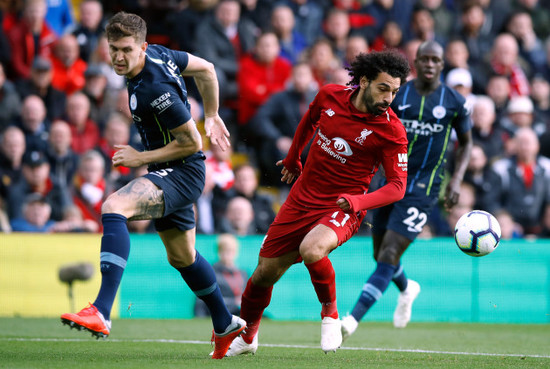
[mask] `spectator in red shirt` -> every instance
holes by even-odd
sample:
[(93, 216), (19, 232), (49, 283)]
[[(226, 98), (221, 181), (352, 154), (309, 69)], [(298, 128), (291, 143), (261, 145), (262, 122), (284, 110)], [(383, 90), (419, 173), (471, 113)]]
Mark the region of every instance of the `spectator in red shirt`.
[(87, 68), (87, 63), (79, 57), (80, 49), (75, 36), (70, 34), (62, 36), (56, 43), (54, 50), (54, 57), (52, 58), (53, 70), (52, 86), (68, 94), (81, 90), (85, 84), (85, 72)]
[(73, 200), (74, 204), (80, 209), (84, 220), (94, 220), (99, 226), (97, 231), (102, 232), (101, 219), (101, 207), (104, 201), (112, 191), (110, 184), (104, 177), (105, 169), (105, 163), (101, 154), (94, 150), (89, 150), (81, 157), (77, 173), (75, 178)]
[(221, 190), (225, 192), (233, 186), (235, 177), (234, 178), (233, 165), (231, 160), (232, 150), (230, 147), (223, 151), (218, 145), (211, 145), (209, 150), (205, 152), (207, 165), (211, 166), (213, 180), (216, 186)]
[(133, 174), (130, 168), (123, 166), (114, 166), (112, 163), (113, 156), (117, 150), (114, 146), (119, 145), (128, 145), (130, 138), (130, 121), (124, 115), (114, 111), (109, 117), (105, 125), (102, 137), (100, 140), (96, 150), (101, 153), (105, 163), (105, 176), (114, 184), (117, 189), (128, 183), (133, 178)]
[(67, 120), (70, 126), (73, 139), (71, 147), (75, 153), (82, 154), (87, 151), (94, 148), (98, 145), (100, 137), (99, 130), (96, 123), (90, 119), (90, 102), (87, 96), (81, 92), (76, 92), (68, 97), (67, 102), (66, 114)]
[(403, 32), (399, 24), (393, 21), (388, 21), (384, 26), (380, 35), (376, 37), (372, 43), (372, 50), (379, 51), (386, 49), (396, 48), (398, 49), (402, 47), (403, 41)]
[(520, 96), (528, 96), (530, 92), (530, 87), (526, 69), (527, 65), (524, 60), (519, 57), (519, 47), (516, 39), (510, 33), (503, 33), (495, 38), (493, 45), (490, 51), (490, 62), (486, 64), (486, 75), (491, 75), (496, 74), (506, 76), (510, 83), (510, 98)]
[(277, 36), (272, 32), (266, 32), (258, 37), (255, 47), (252, 53), (244, 56), (240, 61), (240, 72), (238, 78), (240, 96), (239, 101), (239, 112), (238, 121), (240, 125), (245, 125), (250, 119), (256, 111), (273, 93), (278, 92), (284, 89), (285, 85), (291, 74), (292, 66), (288, 61), (279, 56), (280, 52), (280, 48)]
[(7, 33), (8, 38), (11, 50), (11, 62), (10, 79), (15, 80), (21, 78), (28, 78), (33, 60), (36, 55), (50, 57), (52, 45), (56, 39), (56, 35), (50, 28), (45, 21), (47, 6), (45, 0), (27, 0), (24, 5), (22, 18), (11, 27)]

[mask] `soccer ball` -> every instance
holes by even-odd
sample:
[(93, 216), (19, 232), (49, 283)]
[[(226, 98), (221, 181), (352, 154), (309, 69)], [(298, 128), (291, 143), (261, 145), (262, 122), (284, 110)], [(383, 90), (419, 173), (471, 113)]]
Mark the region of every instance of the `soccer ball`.
[(455, 226), (454, 237), (459, 249), (468, 255), (478, 257), (486, 255), (492, 252), (498, 246), (501, 235), (501, 229), (499, 223), (493, 215), (485, 211), (479, 210), (473, 210), (460, 217)]

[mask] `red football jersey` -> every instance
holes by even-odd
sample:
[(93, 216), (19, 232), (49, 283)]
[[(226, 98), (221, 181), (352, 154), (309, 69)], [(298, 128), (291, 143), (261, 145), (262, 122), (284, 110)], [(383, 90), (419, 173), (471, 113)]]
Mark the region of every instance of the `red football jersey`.
[[(353, 211), (365, 210), (386, 205), (403, 198), (407, 176), (407, 140), (405, 128), (391, 109), (378, 116), (359, 111), (353, 104), (351, 99), (356, 89), (338, 85), (325, 85), (319, 92), (301, 121), (297, 130), (289, 153), (283, 162), (287, 168), (292, 168), (297, 162), (301, 152), (317, 128), (303, 172), (292, 187), (287, 200), (301, 206), (313, 208), (335, 208), (337, 199), (343, 197), (350, 202)], [(373, 193), (367, 194), (370, 182), (381, 164), (384, 168), (388, 183)]]

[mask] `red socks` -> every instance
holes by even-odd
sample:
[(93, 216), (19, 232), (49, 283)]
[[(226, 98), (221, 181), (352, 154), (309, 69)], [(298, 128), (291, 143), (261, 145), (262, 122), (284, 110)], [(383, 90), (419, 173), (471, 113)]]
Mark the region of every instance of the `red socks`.
[(242, 297), (241, 313), (240, 316), (247, 322), (247, 326), (241, 336), (246, 343), (251, 344), (258, 331), (263, 312), (270, 302), (273, 288), (273, 286), (269, 287), (264, 287), (258, 286), (252, 283), (251, 279), (249, 279)]
[[(247, 322), (247, 326), (241, 336), (246, 343), (251, 344), (258, 331), (263, 312), (270, 302), (272, 294), (273, 286), (267, 287), (263, 287), (256, 285), (249, 279), (242, 297), (241, 313), (240, 316)], [(336, 299), (335, 273), (331, 262), (327, 256), (318, 261), (310, 264), (305, 264), (310, 274), (311, 279), (319, 300), (322, 305), (321, 318), (330, 317), (338, 320), (338, 315)]]
[(338, 315), (336, 299), (335, 273), (331, 262), (328, 257), (325, 257), (315, 263), (305, 264), (310, 274), (311, 279), (319, 300), (322, 305), (321, 318), (330, 317), (338, 320)]

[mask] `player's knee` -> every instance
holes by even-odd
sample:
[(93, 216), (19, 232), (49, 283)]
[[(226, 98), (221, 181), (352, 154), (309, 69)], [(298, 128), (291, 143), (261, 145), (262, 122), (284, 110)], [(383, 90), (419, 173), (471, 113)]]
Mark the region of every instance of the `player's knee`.
[(170, 265), (174, 268), (179, 268), (180, 266), (178, 258), (172, 257), (171, 255), (167, 255), (167, 259)]
[(172, 255), (168, 254), (167, 257), (169, 263), (172, 267), (177, 269), (179, 268), (183, 268), (191, 265), (195, 261), (194, 258), (188, 255)]
[(399, 261), (401, 253), (395, 248), (393, 247), (387, 247), (385, 248), (379, 252), (377, 260), (378, 262), (382, 262), (394, 265), (397, 265)]
[(305, 263), (309, 263), (317, 261), (321, 259), (328, 254), (324, 248), (318, 245), (306, 243), (303, 243), (299, 249), (300, 255)]
[(115, 213), (121, 214), (121, 207), (119, 203), (116, 198), (112, 195), (106, 199), (102, 205), (101, 210), (102, 214)]

